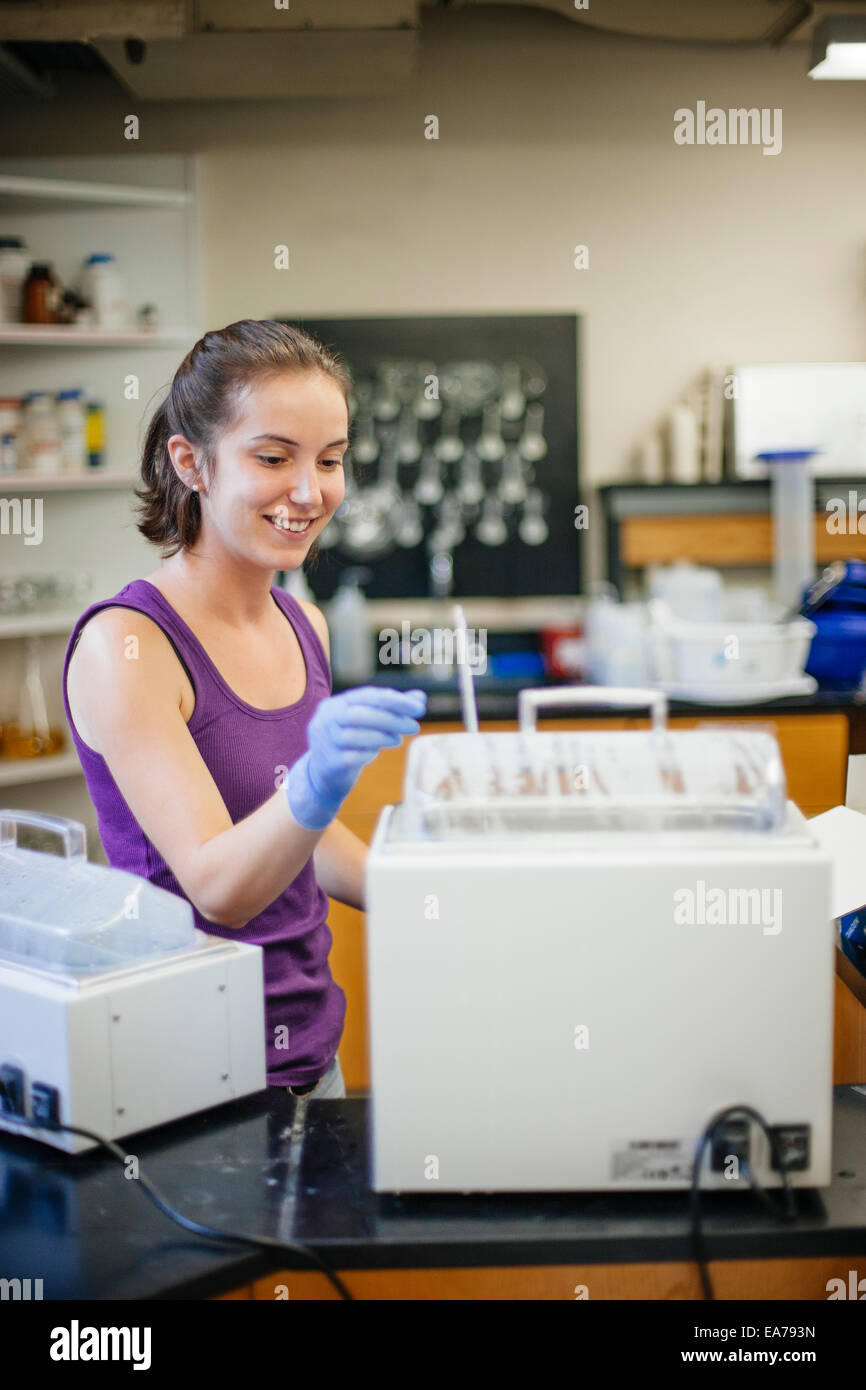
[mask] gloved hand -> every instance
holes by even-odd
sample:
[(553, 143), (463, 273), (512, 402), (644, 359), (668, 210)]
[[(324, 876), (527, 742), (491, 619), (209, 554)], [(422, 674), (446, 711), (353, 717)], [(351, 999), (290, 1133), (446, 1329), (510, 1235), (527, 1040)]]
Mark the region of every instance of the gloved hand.
[(364, 686), (346, 691), (324, 700), (317, 708), (308, 727), (308, 750), (291, 768), (285, 785), (288, 802), (294, 818), (304, 828), (315, 830), (326, 828), (354, 784), (363, 766), (372, 761), (382, 748), (399, 745), (404, 736), (419, 733), (418, 717), (426, 710), (426, 694), (421, 690), (402, 692), (386, 687)]

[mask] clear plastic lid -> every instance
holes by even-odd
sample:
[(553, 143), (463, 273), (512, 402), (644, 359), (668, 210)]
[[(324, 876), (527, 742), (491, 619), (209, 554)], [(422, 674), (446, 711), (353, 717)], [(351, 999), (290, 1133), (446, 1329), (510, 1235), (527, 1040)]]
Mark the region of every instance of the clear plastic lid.
[(772, 733), (742, 727), (683, 731), (567, 731), (430, 735), (416, 738), (410, 747), (397, 830), (407, 838), (440, 840), (464, 837), (532, 835), (572, 831), (618, 831), (771, 832), (783, 829), (786, 817), (785, 777), (778, 745)]
[[(90, 863), (86, 859), (84, 827), (76, 822), (19, 810), (4, 810), (0, 812), (0, 959), (57, 974), (82, 975), (140, 963), (194, 947), (198, 938), (189, 902), (131, 873)], [(23, 848), (17, 845), (17, 828), (22, 823), (61, 835), (64, 856)]]

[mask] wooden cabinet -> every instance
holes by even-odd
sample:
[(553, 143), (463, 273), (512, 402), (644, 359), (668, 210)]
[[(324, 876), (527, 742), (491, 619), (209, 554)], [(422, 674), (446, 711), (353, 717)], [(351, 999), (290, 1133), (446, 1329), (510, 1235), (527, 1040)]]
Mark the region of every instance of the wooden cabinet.
[[(341, 1277), (355, 1299), (369, 1301), (575, 1300), (575, 1290), (583, 1285), (592, 1301), (703, 1300), (697, 1265), (673, 1260), (665, 1263), (462, 1267), (340, 1270)], [(709, 1267), (717, 1300), (826, 1300), (828, 1280), (840, 1275), (840, 1255), (795, 1259), (712, 1260)], [(282, 1269), (217, 1298), (264, 1301), (335, 1301), (340, 1297), (323, 1273)]]
[[(735, 721), (772, 727), (779, 741), (791, 798), (808, 818), (844, 801), (849, 734), (847, 717), (842, 713), (770, 713), (766, 716), (738, 716), (735, 709), (727, 716), (671, 717), (672, 728), (689, 728), (697, 724)], [(347, 1018), (339, 1056), (349, 1092), (367, 1089), (369, 1082), (367, 1049), (364, 914), (332, 900), (329, 920), (334, 939), (331, 956), (333, 973), (347, 995)], [(362, 773), (341, 811), (340, 820), (369, 844), (383, 806), (401, 801), (406, 744), (400, 748), (384, 750)], [(607, 730), (646, 727), (646, 720), (622, 717), (602, 720), (544, 720), (544, 730), (601, 728)], [(863, 1009), (844, 986), (837, 993), (837, 1052), (851, 1031)], [(866, 1043), (858, 1050), (845, 1042), (844, 1081), (866, 1079), (866, 1057), (863, 1074), (857, 1075)], [(463, 724), (426, 724), (424, 733), (460, 732)], [(516, 722), (483, 723), (483, 731), (515, 730)], [(839, 1010), (844, 1004), (845, 1016), (841, 1020)]]

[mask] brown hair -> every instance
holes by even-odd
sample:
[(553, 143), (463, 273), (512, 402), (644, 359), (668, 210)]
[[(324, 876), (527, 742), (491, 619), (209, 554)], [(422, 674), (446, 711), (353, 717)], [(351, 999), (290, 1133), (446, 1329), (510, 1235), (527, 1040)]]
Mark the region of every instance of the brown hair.
[[(176, 474), (167, 450), (167, 440), (179, 433), (203, 451), (206, 464), (213, 465), (218, 437), (229, 428), (236, 414), (240, 391), (251, 383), (291, 370), (322, 372), (340, 387), (348, 408), (352, 377), (342, 359), (300, 328), (274, 321), (241, 320), (220, 330), (206, 333), (193, 347), (177, 369), (166, 396), (151, 417), (144, 442), (141, 461), (142, 487), (136, 489), (139, 531), (150, 541), (163, 547), (164, 558), (193, 545), (199, 535), (201, 520), (199, 495), (188, 488)], [(315, 541), (309, 556), (318, 548)]]

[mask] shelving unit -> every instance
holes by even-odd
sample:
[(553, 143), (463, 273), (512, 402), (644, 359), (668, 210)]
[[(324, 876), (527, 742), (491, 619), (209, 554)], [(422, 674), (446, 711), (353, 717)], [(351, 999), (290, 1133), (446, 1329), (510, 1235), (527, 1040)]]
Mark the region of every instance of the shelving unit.
[[(772, 530), (770, 482), (761, 480), (733, 480), (709, 484), (608, 484), (599, 489), (607, 536), (607, 577), (622, 594), (628, 577), (648, 566), (682, 560), (702, 564), (710, 554), (716, 567), (766, 568), (772, 564)], [(865, 496), (866, 479), (849, 475), (835, 478), (819, 477), (814, 480), (816, 562), (825, 564), (842, 559), (866, 558), (866, 533), (835, 534), (826, 530), (827, 502), (832, 498), (846, 498), (851, 490)]]
[[(55, 391), (79, 387), (107, 408), (106, 462), (102, 467), (75, 474), (43, 474), (29, 470), (0, 475), (0, 496), (37, 496), (41, 501), (42, 543), (15, 547), (12, 535), (5, 537), (2, 570), (26, 576), (83, 569), (91, 576), (91, 596), (73, 612), (36, 610), (0, 617), (0, 643), (39, 635), (43, 678), (50, 725), (66, 727), (59, 683), (62, 653), (76, 619), (87, 605), (154, 567), (154, 555), (136, 529), (131, 508), (144, 415), (200, 332), (199, 236), (195, 160), (180, 156), (145, 156), (128, 153), (118, 157), (4, 160), (0, 175), (0, 232), (23, 237), (29, 258), (52, 262), (62, 284), (73, 284), (88, 254), (113, 252), (128, 283), (131, 306), (154, 304), (161, 327), (152, 330), (24, 324), (0, 325), (0, 395), (19, 395), (33, 389)], [(96, 842), (93, 814), (83, 783), (74, 791), (81, 769), (69, 735), (68, 751), (43, 758), (0, 761), (0, 786), (19, 789), (18, 804), (73, 816), (91, 825), (90, 839)], [(7, 660), (8, 648), (0, 665), (0, 719), (11, 717), (16, 701), (15, 662)], [(40, 803), (35, 784), (56, 782), (67, 778), (70, 790), (47, 785)], [(134, 395), (125, 390), (131, 376), (138, 383)]]

